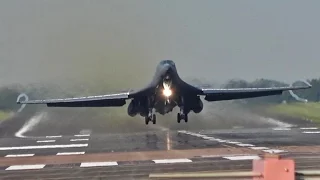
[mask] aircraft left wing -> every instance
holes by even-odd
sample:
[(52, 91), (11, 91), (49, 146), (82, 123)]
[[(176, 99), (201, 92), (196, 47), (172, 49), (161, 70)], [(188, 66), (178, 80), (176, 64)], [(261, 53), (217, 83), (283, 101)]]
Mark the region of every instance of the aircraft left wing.
[(221, 89), (201, 89), (202, 91), (202, 95), (206, 96), (205, 97), (204, 99), (208, 101), (215, 101), (228, 100), (239, 99), (250, 98), (266, 96), (275, 95), (279, 95), (283, 93), (283, 91), (293, 90), (306, 89), (311, 88), (311, 84), (307, 86), (287, 87), (281, 87), (261, 88), (241, 88)]
[(49, 107), (107, 107), (118, 106), (122, 106), (126, 104), (126, 99), (129, 99), (130, 92), (123, 92), (125, 93), (110, 94), (94, 96), (80, 97), (75, 98), (55, 99), (38, 100), (22, 101), (17, 101), (18, 104), (45, 104)]

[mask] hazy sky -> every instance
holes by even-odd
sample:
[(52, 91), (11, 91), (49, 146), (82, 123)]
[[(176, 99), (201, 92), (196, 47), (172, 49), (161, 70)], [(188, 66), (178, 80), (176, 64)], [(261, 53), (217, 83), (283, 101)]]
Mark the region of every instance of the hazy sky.
[(90, 82), (95, 83), (106, 83), (111, 86), (116, 83), (116, 87), (124, 88), (129, 86), (146, 84), (151, 78), (158, 62), (163, 59), (171, 59), (175, 61), (181, 76), (186, 77), (206, 78), (208, 80), (222, 82), (232, 78), (242, 78), (248, 80), (253, 80), (257, 78), (268, 78), (290, 82), (299, 79), (320, 77), (320, 25), (319, 21), (320, 13), (320, 1), (282, 0), (269, 1), (243, 0), (239, 1), (223, 0), (219, 1), (209, 0), (89, 0), (85, 1), (79, 0), (2, 0), (0, 6), (0, 83), (33, 82), (40, 82), (71, 83), (80, 82), (85, 85)]

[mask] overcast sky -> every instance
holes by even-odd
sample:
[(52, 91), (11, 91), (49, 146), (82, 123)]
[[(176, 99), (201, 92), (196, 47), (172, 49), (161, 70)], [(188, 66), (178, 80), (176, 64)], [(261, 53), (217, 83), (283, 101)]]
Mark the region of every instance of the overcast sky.
[(307, 78), (320, 77), (320, 33), (319, 12), (320, 1), (282, 0), (269, 1), (243, 0), (239, 1), (223, 0), (219, 1), (209, 0), (89, 0), (85, 1), (79, 0), (2, 0), (0, 6), (0, 83), (33, 82), (45, 82), (68, 83), (81, 82), (85, 84), (89, 82), (112, 84), (115, 80), (120, 88), (130, 86), (134, 83), (140, 85), (146, 84), (151, 79), (158, 62), (163, 59), (171, 59), (175, 61), (179, 72), (182, 77), (206, 78), (207, 80), (221, 82), (234, 78), (253, 80), (257, 78), (269, 78), (288, 82)]

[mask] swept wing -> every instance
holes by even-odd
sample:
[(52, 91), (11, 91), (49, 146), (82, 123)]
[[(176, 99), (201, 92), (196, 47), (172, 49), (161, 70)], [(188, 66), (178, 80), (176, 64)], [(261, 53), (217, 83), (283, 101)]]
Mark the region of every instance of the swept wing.
[(48, 107), (99, 107), (118, 106), (122, 106), (126, 103), (126, 99), (130, 99), (130, 92), (123, 92), (125, 93), (110, 94), (94, 96), (80, 97), (75, 98), (55, 99), (37, 100), (23, 101), (19, 101), (16, 103), (21, 104), (47, 104)]
[(261, 88), (241, 88), (221, 89), (201, 89), (202, 91), (202, 95), (206, 96), (205, 97), (205, 100), (210, 101), (217, 101), (228, 100), (239, 99), (250, 98), (266, 96), (275, 95), (279, 95), (283, 93), (283, 91), (293, 90), (306, 89), (311, 88), (310, 84), (309, 86), (285, 87), (281, 87)]

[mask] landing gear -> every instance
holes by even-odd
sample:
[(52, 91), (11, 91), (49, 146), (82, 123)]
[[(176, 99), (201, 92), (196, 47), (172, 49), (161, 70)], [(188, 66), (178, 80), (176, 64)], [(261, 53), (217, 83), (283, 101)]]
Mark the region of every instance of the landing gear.
[(190, 111), (185, 111), (188, 109), (186, 108), (185, 107), (184, 98), (182, 95), (180, 104), (180, 113), (177, 114), (177, 122), (179, 123), (182, 121), (180, 120), (184, 120), (187, 124), (188, 120), (188, 112)]
[(145, 117), (145, 124), (148, 125), (151, 120), (153, 124), (156, 124), (156, 115), (154, 114), (150, 114), (150, 115)]
[(156, 124), (156, 116), (157, 115), (153, 114), (152, 119), (153, 124)]
[(180, 120), (184, 120), (187, 124), (188, 120), (188, 115), (187, 114), (179, 113), (177, 115), (177, 122), (179, 123), (182, 121)]

